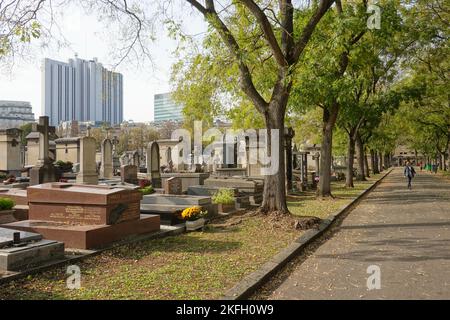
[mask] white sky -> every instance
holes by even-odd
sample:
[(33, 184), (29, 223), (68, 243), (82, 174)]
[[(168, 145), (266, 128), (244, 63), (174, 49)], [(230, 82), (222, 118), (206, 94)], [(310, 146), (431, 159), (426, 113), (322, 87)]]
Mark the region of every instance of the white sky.
[[(66, 39), (71, 43), (70, 47), (59, 50), (54, 49), (38, 49), (34, 51), (32, 61), (17, 61), (11, 73), (0, 73), (0, 100), (9, 100), (30, 101), (36, 117), (41, 116), (41, 62), (44, 57), (62, 61), (66, 61), (77, 53), (79, 58), (89, 60), (95, 57), (107, 68), (116, 62), (111, 60), (109, 56), (111, 48), (109, 42), (100, 36), (105, 33), (104, 24), (97, 21), (97, 16), (88, 16), (80, 9), (74, 8), (66, 12), (63, 21), (59, 25)], [(156, 41), (150, 49), (153, 57), (154, 69), (150, 66), (138, 69), (133, 65), (122, 64), (115, 71), (123, 73), (124, 79), (124, 119), (139, 122), (153, 120), (153, 104), (154, 94), (169, 91), (171, 87), (169, 83), (171, 66), (174, 61), (173, 51), (176, 47), (176, 42), (169, 38), (163, 26), (156, 33)], [(183, 29), (190, 34), (196, 34), (206, 31), (206, 26), (199, 14), (189, 9), (189, 13), (183, 13)], [(35, 46), (39, 48), (39, 41), (35, 41)]]

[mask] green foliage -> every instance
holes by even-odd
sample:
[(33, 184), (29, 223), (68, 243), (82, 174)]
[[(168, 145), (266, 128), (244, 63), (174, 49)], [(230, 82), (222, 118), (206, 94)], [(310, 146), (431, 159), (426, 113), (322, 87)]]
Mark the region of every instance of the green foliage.
[(16, 5), (6, 6), (2, 12), (2, 34), (0, 34), (0, 59), (3, 57), (14, 53), (15, 43), (29, 43), (34, 39), (40, 39), (42, 27), (40, 23), (34, 18), (30, 17), (31, 13), (30, 9), (22, 8), (18, 2)]
[(10, 210), (15, 206), (15, 202), (12, 200), (8, 198), (0, 198), (0, 210)]
[(144, 195), (147, 195), (155, 193), (155, 191), (153, 187), (152, 186), (148, 186), (146, 187), (137, 189)]
[(28, 123), (23, 125), (20, 127), (20, 130), (22, 130), (21, 135), (21, 144), (25, 146), (27, 144), (27, 140), (26, 139), (27, 135), (31, 133), (32, 131), (32, 123)]
[(222, 188), (224, 189), (219, 189), (212, 197), (213, 203), (218, 204), (223, 204), (227, 205), (228, 204), (233, 204), (235, 201), (234, 192), (232, 189)]

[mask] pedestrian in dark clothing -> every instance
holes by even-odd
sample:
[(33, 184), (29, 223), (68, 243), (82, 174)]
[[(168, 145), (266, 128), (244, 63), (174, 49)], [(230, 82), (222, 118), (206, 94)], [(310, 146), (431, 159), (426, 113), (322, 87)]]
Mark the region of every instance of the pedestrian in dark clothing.
[(404, 174), (405, 176), (408, 180), (408, 189), (411, 189), (412, 187), (411, 183), (416, 173), (414, 168), (410, 163), (408, 160), (404, 169)]

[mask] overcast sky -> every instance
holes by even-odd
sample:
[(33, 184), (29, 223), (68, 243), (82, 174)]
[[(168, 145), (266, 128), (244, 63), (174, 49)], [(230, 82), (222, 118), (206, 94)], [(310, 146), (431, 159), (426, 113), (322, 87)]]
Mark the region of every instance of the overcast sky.
[[(27, 101), (31, 103), (36, 117), (41, 116), (41, 62), (44, 57), (67, 62), (76, 52), (80, 58), (89, 60), (96, 57), (106, 68), (118, 61), (112, 61), (109, 55), (111, 47), (109, 42), (101, 37), (105, 33), (104, 24), (98, 22), (96, 16), (87, 16), (81, 9), (73, 8), (66, 12), (63, 21), (59, 24), (63, 34), (70, 43), (70, 47), (59, 50), (54, 48), (45, 50), (39, 49), (33, 51), (33, 58), (28, 61), (16, 61), (11, 73), (0, 72), (0, 100), (12, 100)], [(177, 43), (169, 38), (162, 25), (156, 34), (157, 40), (151, 48), (155, 69), (151, 67), (138, 69), (134, 66), (125, 64), (119, 66), (116, 70), (124, 75), (124, 119), (138, 121), (153, 121), (153, 102), (154, 94), (170, 91), (170, 68), (174, 60), (173, 52)], [(191, 34), (196, 34), (206, 30), (206, 26), (200, 16), (189, 8), (183, 22), (184, 30)]]

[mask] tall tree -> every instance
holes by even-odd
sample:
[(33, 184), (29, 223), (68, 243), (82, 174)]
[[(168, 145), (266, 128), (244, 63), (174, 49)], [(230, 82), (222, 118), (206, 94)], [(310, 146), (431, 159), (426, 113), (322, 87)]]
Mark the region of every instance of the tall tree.
[[(231, 2), (229, 6), (218, 11), (216, 8), (217, 2), (212, 0), (199, 1), (193, 0), (185, 0), (202, 14), (212, 29), (216, 31), (233, 58), (238, 68), (240, 77), (240, 87), (257, 110), (263, 117), (267, 129), (281, 131), (276, 141), (269, 138), (267, 142), (267, 149), (271, 150), (272, 144), (275, 144), (279, 155), (279, 167), (276, 173), (265, 177), (264, 198), (261, 208), (262, 212), (278, 211), (284, 213), (289, 213), (286, 202), (285, 181), (284, 137), (285, 117), (289, 98), (292, 88), (295, 72), (298, 68), (299, 61), (318, 23), (333, 4), (334, 0), (328, 0), (314, 1), (310, 7), (302, 9), (294, 7), (292, 0), (282, 0), (275, 6), (272, 1), (261, 3), (250, 0), (243, 0)], [(273, 74), (267, 78), (272, 78), (269, 95), (259, 91), (254, 81), (252, 71), (254, 67), (246, 56), (257, 49), (248, 42), (243, 47), (242, 36), (242, 30), (236, 22), (236, 12), (240, 12), (245, 17), (254, 21), (261, 31), (264, 42), (256, 42), (270, 52), (270, 58), (274, 64)], [(306, 13), (310, 15), (302, 25), (295, 17)]]

